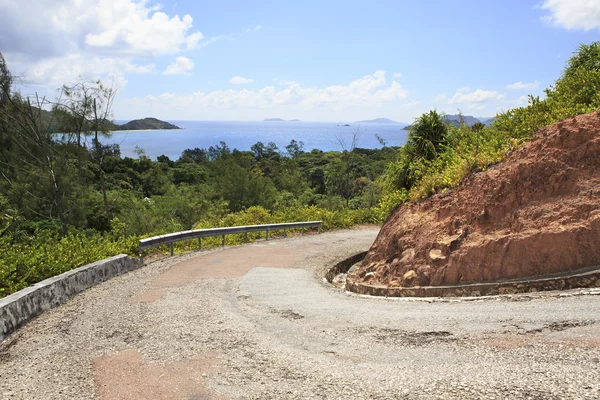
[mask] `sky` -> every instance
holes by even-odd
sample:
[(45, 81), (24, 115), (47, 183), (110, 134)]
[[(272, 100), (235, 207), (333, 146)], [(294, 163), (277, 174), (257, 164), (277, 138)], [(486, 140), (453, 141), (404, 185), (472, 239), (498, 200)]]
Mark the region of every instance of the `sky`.
[(407, 123), (432, 108), (445, 113), (490, 117), (503, 110), (527, 104), (527, 94), (539, 95), (559, 77), (562, 69), (576, 47), (600, 39), (600, 0), (507, 0), (497, 1), (463, 0), (380, 1), (326, 0), (279, 1), (117, 0), (0, 0), (0, 50), (23, 95), (37, 93), (54, 98), (61, 85), (99, 79), (118, 90), (112, 116), (119, 121), (151, 116), (166, 120), (261, 120), (267, 118), (299, 119), (309, 121), (353, 121), (384, 117)]

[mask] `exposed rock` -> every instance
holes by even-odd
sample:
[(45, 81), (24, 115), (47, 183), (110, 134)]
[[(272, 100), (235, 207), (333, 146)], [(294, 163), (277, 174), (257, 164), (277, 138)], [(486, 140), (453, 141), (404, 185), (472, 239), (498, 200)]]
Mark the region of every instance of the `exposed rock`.
[(445, 260), (446, 258), (443, 253), (440, 249), (431, 249), (429, 253), (429, 257), (432, 261)]
[(600, 111), (562, 121), (540, 130), (532, 140), (515, 151), (502, 163), (483, 172), (469, 176), (456, 189), (432, 197), (422, 202), (401, 207), (389, 218), (356, 274), (349, 276), (349, 281), (363, 282), (367, 281), (363, 271), (377, 271), (368, 278), (369, 284), (413, 286), (433, 286), (496, 281), (565, 272), (600, 265)]

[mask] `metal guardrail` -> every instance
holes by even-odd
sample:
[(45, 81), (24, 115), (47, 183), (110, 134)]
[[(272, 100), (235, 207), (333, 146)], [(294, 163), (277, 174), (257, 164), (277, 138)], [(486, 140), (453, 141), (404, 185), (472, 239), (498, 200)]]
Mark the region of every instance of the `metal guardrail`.
[(269, 231), (280, 230), (284, 230), (284, 237), (287, 237), (287, 229), (301, 229), (303, 235), (306, 228), (316, 227), (319, 234), (322, 221), (310, 221), (308, 222), (301, 222), (242, 226), (193, 230), (179, 232), (146, 238), (139, 241), (139, 252), (140, 260), (143, 265), (143, 251), (149, 248), (165, 244), (169, 244), (170, 250), (170, 255), (173, 256), (174, 250), (173, 243), (184, 240), (198, 239), (198, 249), (202, 249), (201, 238), (206, 237), (222, 236), (222, 246), (225, 246), (225, 235), (230, 234), (237, 234), (244, 233), (244, 239), (247, 244), (248, 240), (248, 233), (266, 231), (265, 239), (269, 241)]

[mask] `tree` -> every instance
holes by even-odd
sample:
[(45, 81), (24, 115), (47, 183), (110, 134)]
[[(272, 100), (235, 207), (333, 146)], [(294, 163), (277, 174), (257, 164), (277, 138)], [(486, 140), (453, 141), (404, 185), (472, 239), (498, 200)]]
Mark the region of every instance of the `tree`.
[(190, 160), (195, 163), (201, 164), (202, 163), (208, 162), (209, 158), (208, 152), (204, 149), (198, 148), (192, 149), (187, 149), (183, 151), (180, 160), (183, 162), (187, 162)]
[(600, 42), (596, 41), (591, 43), (590, 45), (581, 44), (571, 58), (567, 62), (567, 66), (562, 76), (569, 76), (579, 69), (583, 69), (589, 71), (600, 71)]
[(58, 220), (63, 234), (67, 233), (68, 221), (73, 210), (74, 190), (77, 180), (71, 174), (70, 162), (53, 138), (49, 128), (53, 122), (52, 116), (48, 117), (44, 108), (50, 107), (50, 102), (36, 95), (29, 97), (23, 97), (18, 93), (10, 93), (10, 74), (2, 59), (2, 101), (0, 105), (0, 126), (3, 145), (0, 149), (0, 174), (7, 185), (6, 192), (11, 203), (26, 208), (30, 214), (50, 220)]
[(218, 145), (213, 146), (209, 147), (208, 152), (208, 158), (213, 161), (221, 159), (225, 159), (229, 157), (231, 155), (231, 151), (227, 145), (224, 141), (220, 141)]
[(296, 140), (292, 139), (289, 145), (285, 146), (286, 150), (290, 157), (295, 158), (297, 157), (304, 152), (304, 144), (302, 141), (298, 142)]
[(81, 150), (83, 146), (82, 137), (93, 136), (92, 143), (93, 150), (92, 154), (98, 170), (99, 177), (105, 213), (109, 221), (112, 217), (107, 195), (105, 172), (103, 166), (105, 154), (105, 148), (100, 142), (100, 136), (109, 137), (111, 128), (115, 125), (111, 122), (112, 112), (112, 106), (116, 93), (116, 89), (106, 87), (99, 81), (90, 82), (86, 81), (81, 81), (72, 86), (63, 85), (59, 100), (53, 107), (53, 112), (59, 116), (62, 132), (74, 134), (77, 142), (79, 171), (81, 176)]
[(260, 141), (257, 142), (250, 147), (251, 152), (252, 152), (254, 157), (258, 160), (263, 159), (261, 158), (265, 157), (266, 152), (266, 148), (264, 144)]
[(410, 128), (407, 142), (411, 144), (412, 153), (413, 158), (422, 158), (428, 160), (432, 160), (436, 158), (445, 140), (448, 133), (448, 126), (442, 115), (444, 114), (439, 114), (435, 109), (427, 113), (422, 114)]

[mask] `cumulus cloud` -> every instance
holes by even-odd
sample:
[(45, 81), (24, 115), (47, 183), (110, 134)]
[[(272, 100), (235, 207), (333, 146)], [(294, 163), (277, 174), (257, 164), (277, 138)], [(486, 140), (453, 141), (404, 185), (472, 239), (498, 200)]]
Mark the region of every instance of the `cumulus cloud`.
[(97, 72), (99, 68), (95, 64), (98, 59), (115, 68), (114, 74), (151, 72), (154, 68), (153, 64), (137, 65), (133, 60), (150, 58), (162, 55), (181, 52), (199, 47), (203, 38), (202, 33), (193, 29), (193, 20), (190, 15), (170, 16), (148, 1), (124, 0), (73, 0), (51, 1), (25, 0), (16, 1), (0, 0), (2, 19), (0, 26), (0, 47), (13, 73), (22, 76), (31, 83), (43, 85), (53, 85), (59, 77), (45, 72), (58, 71), (62, 83), (75, 80), (78, 76)]
[(178, 56), (175, 61), (166, 68), (163, 74), (168, 75), (183, 75), (188, 74), (192, 70), (194, 66), (194, 62), (190, 59), (186, 57)]
[[(171, 53), (196, 47), (203, 37), (202, 33), (192, 30), (193, 20), (190, 15), (169, 17), (156, 6), (150, 6), (148, 1), (118, 0), (66, 0), (58, 2), (52, 1), (22, 0), (18, 2), (7, 0), (0, 0), (3, 11), (3, 23), (0, 28), (0, 46), (4, 51), (19, 52), (32, 54), (34, 49), (45, 47), (56, 53), (70, 53), (74, 50), (91, 49), (98, 49), (111, 54), (123, 54), (135, 56), (150, 56)], [(32, 20), (32, 12), (35, 18), (36, 24), (28, 23)]]
[(483, 109), (484, 107), (483, 103), (496, 100), (502, 100), (505, 96), (505, 94), (502, 94), (496, 91), (490, 91), (479, 89), (471, 92), (464, 88), (457, 90), (453, 97), (448, 100), (448, 104), (465, 104), (470, 108), (479, 109)]
[(398, 79), (402, 77), (402, 73), (398, 72), (396, 73), (395, 74), (394, 72), (393, 77)]
[(588, 31), (596, 29), (600, 29), (600, 0), (545, 0), (540, 6), (542, 10), (546, 10), (550, 13), (542, 17), (543, 20), (555, 26), (571, 30), (581, 30)]
[[(127, 73), (142, 74), (152, 73), (155, 69), (155, 64), (136, 64), (126, 59), (110, 57), (86, 56), (79, 54), (71, 54), (63, 57), (51, 57), (42, 59), (37, 62), (23, 74), (20, 77), (19, 81), (25, 84), (35, 86), (49, 86), (58, 87), (64, 84), (73, 83), (74, 79), (81, 78), (85, 80), (94, 80), (102, 76), (104, 80), (113, 80), (118, 87), (123, 87), (126, 82), (125, 76)], [(26, 60), (22, 59), (20, 63), (27, 64)], [(12, 72), (13, 72), (12, 65), (8, 64)]]
[(516, 82), (508, 85), (506, 89), (513, 90), (536, 90), (539, 86), (539, 81), (536, 80), (536, 81), (528, 83), (525, 83), (521, 81)]
[(165, 111), (170, 110), (222, 108), (221, 109), (241, 108), (245, 109), (272, 108), (292, 106), (308, 109), (318, 107), (330, 107), (339, 110), (354, 106), (366, 107), (371, 106), (377, 107), (389, 102), (407, 97), (408, 93), (397, 81), (386, 82), (385, 71), (378, 71), (374, 73), (355, 80), (345, 85), (338, 85), (321, 88), (315, 87), (304, 87), (296, 82), (287, 87), (277, 89), (273, 85), (254, 90), (243, 89), (237, 90), (219, 90), (208, 92), (197, 92), (187, 95), (165, 94), (158, 96), (149, 95), (145, 97), (128, 100), (128, 106), (134, 109), (155, 109), (159, 108)]
[(236, 85), (249, 84), (254, 82), (254, 80), (249, 78), (245, 78), (240, 76), (235, 76), (231, 78), (230, 83)]

